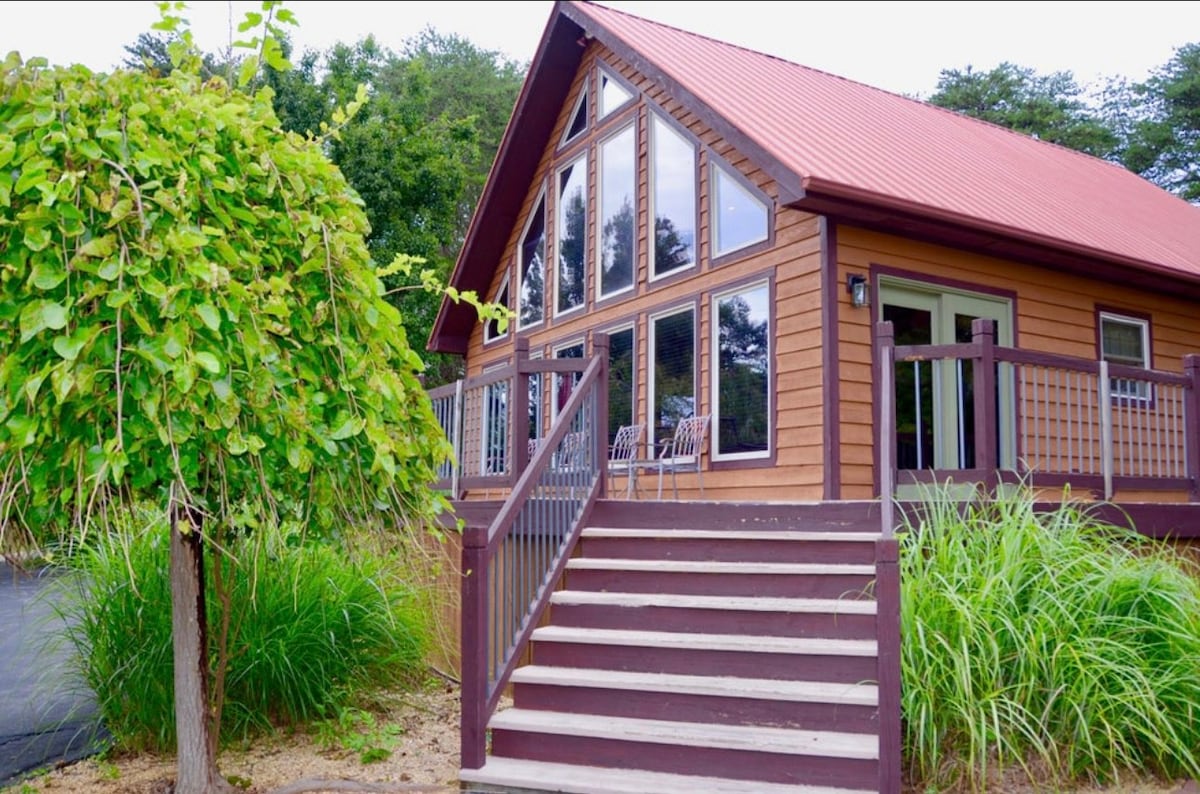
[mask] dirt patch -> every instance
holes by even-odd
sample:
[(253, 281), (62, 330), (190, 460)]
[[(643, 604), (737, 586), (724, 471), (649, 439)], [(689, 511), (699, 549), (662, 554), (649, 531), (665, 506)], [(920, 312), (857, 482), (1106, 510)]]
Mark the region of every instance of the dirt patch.
[[(355, 736), (366, 737), (355, 750), (339, 742), (323, 741), (320, 729), (259, 738), (248, 746), (223, 750), (218, 759), (222, 773), (249, 794), (263, 794), (302, 780), (320, 779), (378, 785), (377, 791), (418, 790), (440, 792), (458, 792), (459, 721), (459, 693), (457, 687), (448, 686), (414, 693), (394, 694), (381, 698), (380, 708), (371, 714), (375, 725), (343, 731), (353, 746)], [(54, 770), (5, 790), (5, 794), (46, 791), (76, 794), (169, 794), (176, 769), (173, 756), (141, 754), (88, 760)], [(1126, 779), (1113, 786), (1066, 789), (1069, 794), (1165, 794), (1182, 791), (1200, 793), (1193, 783)], [(1007, 769), (1004, 774), (991, 776), (985, 791), (1001, 794), (1042, 794), (1063, 789), (1032, 783), (1020, 769)], [(395, 734), (389, 758), (363, 764), (360, 753), (372, 745), (370, 733), (375, 737)], [(938, 794), (959, 794), (950, 789)], [(328, 788), (309, 791), (332, 791), (340, 789)]]
[[(378, 791), (399, 791), (410, 787), (428, 791), (458, 792), (459, 720), (459, 694), (456, 686), (418, 692), (390, 695), (381, 699), (380, 708), (369, 712), (372, 724), (354, 723), (342, 732), (345, 742), (331, 738), (318, 729), (260, 738), (246, 746), (222, 750), (217, 761), (223, 775), (249, 794), (262, 794), (305, 779), (344, 780), (380, 784)], [(171, 789), (175, 773), (174, 756), (139, 754), (85, 760), (35, 777), (5, 790), (7, 794), (28, 791), (69, 792), (73, 794), (167, 794)], [(391, 745), (389, 757), (363, 764), (362, 753), (374, 747)]]

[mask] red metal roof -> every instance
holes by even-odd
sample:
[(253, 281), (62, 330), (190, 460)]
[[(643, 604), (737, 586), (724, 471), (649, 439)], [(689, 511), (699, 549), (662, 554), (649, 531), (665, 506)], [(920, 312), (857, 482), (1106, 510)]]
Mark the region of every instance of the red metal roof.
[[(778, 182), (781, 201), (821, 213), (832, 207), (865, 207), (932, 224), (948, 239), (955, 229), (972, 245), (998, 253), (1031, 252), (1043, 263), (1082, 261), (1101, 278), (1120, 278), (1127, 268), (1166, 275), (1193, 295), (1200, 294), (1200, 210), (1119, 166), (924, 103), (774, 57), (590, 3), (559, 1), (554, 6), (450, 281), (456, 288), (485, 291), (498, 264), (497, 256), (516, 223), (515, 212), (529, 186), (582, 54), (587, 35), (596, 38), (695, 112)], [(473, 308), (444, 300), (431, 336), (430, 349), (464, 354), (476, 317)]]
[(1191, 277), (1200, 277), (1200, 210), (1117, 165), (921, 102), (767, 55), (586, 2), (570, 6), (620, 40), (796, 175), (803, 190), (843, 196), (979, 227), (1001, 234)]

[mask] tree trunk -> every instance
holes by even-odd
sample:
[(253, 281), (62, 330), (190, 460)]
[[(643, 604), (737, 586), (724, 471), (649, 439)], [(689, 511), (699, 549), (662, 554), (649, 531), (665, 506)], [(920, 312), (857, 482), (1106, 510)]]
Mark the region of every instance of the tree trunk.
[(177, 738), (177, 777), (174, 794), (207, 794), (228, 790), (228, 786), (218, 772), (209, 717), (206, 620), (202, 540), (200, 518), (184, 506), (174, 503), (170, 512), (170, 579), (172, 598), (172, 626), (174, 661), (174, 690)]

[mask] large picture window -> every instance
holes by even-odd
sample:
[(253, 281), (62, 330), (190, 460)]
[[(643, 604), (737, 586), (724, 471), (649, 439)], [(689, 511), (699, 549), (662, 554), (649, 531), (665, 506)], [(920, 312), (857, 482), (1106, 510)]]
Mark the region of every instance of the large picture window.
[(766, 204), (724, 167), (714, 163), (712, 169), (712, 209), (711, 213), (714, 259), (768, 239), (769, 231), (768, 211)]
[(717, 328), (713, 338), (713, 384), (715, 460), (765, 457), (769, 455), (772, 423), (770, 413), (770, 286), (764, 282), (713, 297), (713, 313)]
[(543, 320), (545, 301), (544, 281), (545, 277), (545, 198), (543, 194), (535, 204), (535, 209), (528, 220), (526, 229), (522, 237), (519, 253), (519, 299), (518, 322), (520, 329), (539, 324)]
[[(1101, 311), (1099, 316), (1101, 359), (1110, 363), (1141, 368), (1150, 368), (1150, 337), (1149, 320)], [(1115, 396), (1142, 399), (1149, 399), (1149, 385), (1147, 381), (1124, 378), (1110, 378), (1110, 391)]]
[(623, 425), (633, 424), (636, 400), (635, 380), (636, 366), (636, 357), (634, 341), (634, 330), (632, 326), (609, 331), (609, 335), (608, 422), (608, 443), (612, 444), (619, 428)]
[(557, 245), (556, 314), (563, 314), (582, 307), (584, 303), (586, 269), (587, 199), (587, 157), (581, 157), (561, 170), (558, 177), (559, 190), (556, 217)]
[(607, 297), (632, 288), (635, 270), (636, 210), (636, 143), (635, 128), (631, 125), (602, 143), (599, 148), (599, 176), (598, 195), (600, 217), (598, 291), (599, 297)]
[(652, 159), (651, 210), (654, 226), (650, 256), (651, 260), (650, 279), (667, 275), (691, 266), (696, 262), (696, 226), (697, 156), (694, 144), (657, 115), (651, 114), (650, 126)]
[(652, 410), (650, 421), (651, 442), (671, 437), (679, 420), (695, 415), (697, 404), (696, 393), (695, 340), (695, 308), (689, 307), (653, 317), (650, 323), (650, 348), (652, 360), (649, 365), (652, 373), (650, 403)]

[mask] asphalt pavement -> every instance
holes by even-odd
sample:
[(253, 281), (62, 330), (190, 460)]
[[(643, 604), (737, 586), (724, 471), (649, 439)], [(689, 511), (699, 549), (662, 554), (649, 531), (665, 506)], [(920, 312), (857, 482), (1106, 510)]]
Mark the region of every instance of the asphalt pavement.
[(61, 637), (62, 618), (57, 615), (49, 599), (53, 575), (43, 572), (22, 573), (0, 560), (0, 787), (10, 784), (36, 769), (74, 761), (95, 753), (107, 745), (108, 735), (101, 725), (93, 695), (72, 663), (73, 650)]

